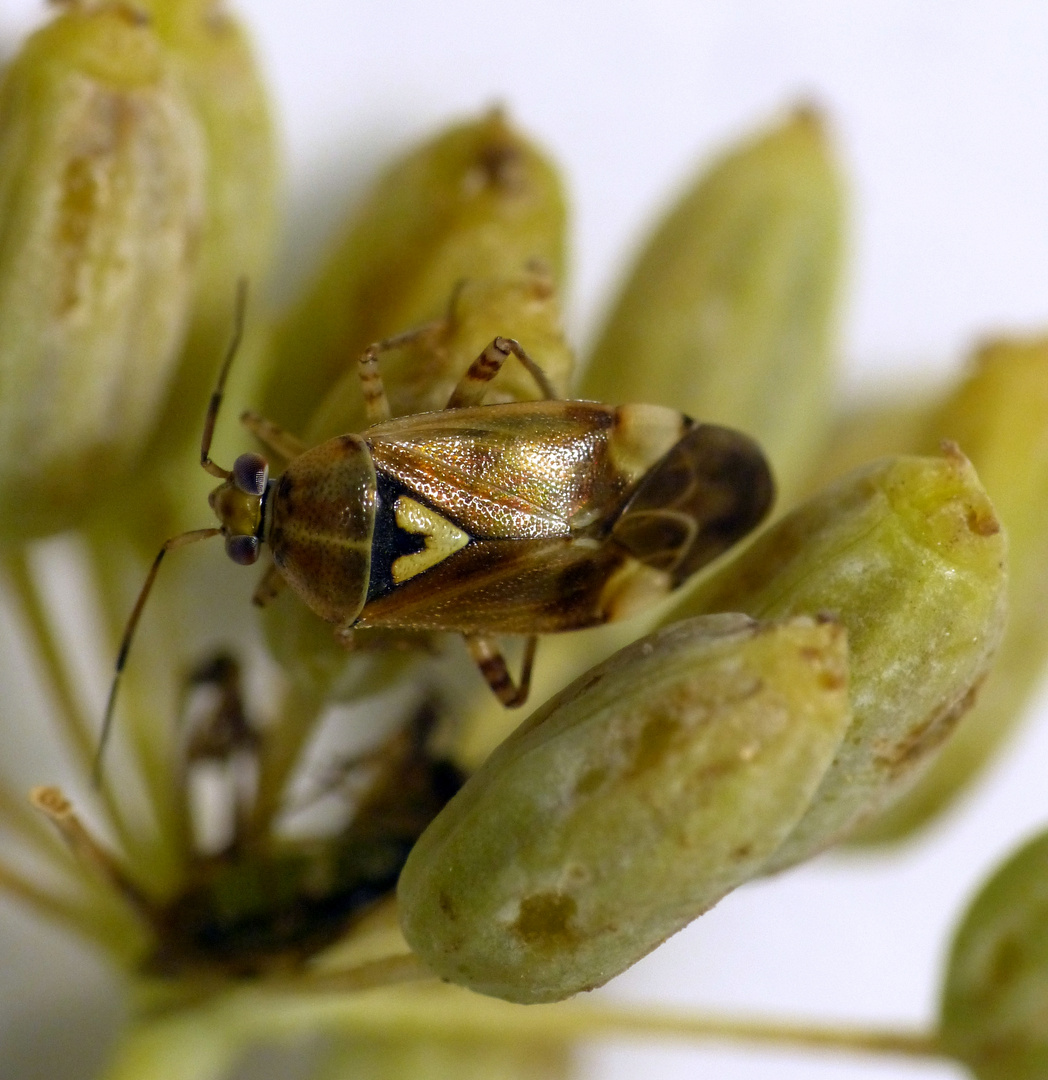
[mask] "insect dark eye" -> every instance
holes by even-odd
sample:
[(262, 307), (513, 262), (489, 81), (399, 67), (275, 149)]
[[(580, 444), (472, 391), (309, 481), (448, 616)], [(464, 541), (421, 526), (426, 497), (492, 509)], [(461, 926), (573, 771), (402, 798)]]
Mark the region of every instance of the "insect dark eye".
[(247, 494), (261, 496), (265, 491), (268, 478), (268, 465), (265, 459), (256, 453), (246, 453), (237, 457), (233, 466), (233, 479), (236, 487)]
[(250, 535), (234, 535), (226, 538), (225, 544), (226, 552), (230, 559), (240, 565), (249, 565), (254, 563), (259, 556), (260, 542), (257, 537)]

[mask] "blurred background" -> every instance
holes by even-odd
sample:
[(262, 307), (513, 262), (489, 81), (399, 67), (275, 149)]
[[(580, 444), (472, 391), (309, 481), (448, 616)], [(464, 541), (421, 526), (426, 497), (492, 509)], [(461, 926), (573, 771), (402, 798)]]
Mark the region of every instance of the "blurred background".
[[(1035, 3), (773, 2), (649, 2), (644, 5), (586, 0), (531, 0), (526, 4), (392, 0), (243, 0), (236, 6), (254, 31), (285, 138), (289, 215), (278, 295), (293, 295), (344, 208), (389, 157), (450, 120), (502, 102), (520, 126), (549, 150), (565, 171), (576, 221), (568, 324), (577, 343), (586, 344), (636, 243), (702, 159), (800, 100), (825, 109), (852, 187), (850, 282), (841, 337), (845, 393), (958, 367), (973, 343), (992, 332), (1044, 331), (1048, 318), (1048, 7)], [(780, 879), (743, 888), (603, 991), (615, 1000), (844, 1022), (922, 1026), (933, 1017), (943, 951), (955, 916), (976, 883), (1019, 839), (1048, 821), (1048, 697), (986, 779), (957, 810), (909, 846), (881, 855), (831, 854)], [(120, 1016), (118, 987), (90, 955), (6, 905), (0, 912), (0, 1073), (11, 1080), (88, 1078), (97, 1069)], [(635, 1077), (808, 1080), (943, 1080), (961, 1074), (947, 1066), (858, 1057), (848, 1059), (692, 1046), (609, 1043), (586, 1049), (583, 1074), (589, 1080)], [(45, 14), (39, 0), (1, 0), (0, 47), (5, 52)], [(244, 1076), (296, 1075), (291, 1055), (253, 1064)]]

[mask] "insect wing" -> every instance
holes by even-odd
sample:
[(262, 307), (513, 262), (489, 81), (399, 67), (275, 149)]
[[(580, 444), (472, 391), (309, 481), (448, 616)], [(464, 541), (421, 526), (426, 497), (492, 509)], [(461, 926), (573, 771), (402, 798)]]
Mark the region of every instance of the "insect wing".
[(466, 633), (496, 633), (519, 634), (550, 633), (599, 624), (607, 620), (605, 593), (608, 580), (624, 563), (634, 561), (617, 545), (558, 537), (529, 540), (477, 540), (423, 574), (418, 574), (365, 606), (357, 625), (408, 629), (455, 630)]
[(605, 523), (624, 497), (629, 484), (609, 454), (609, 439), (616, 422), (615, 408), (588, 402), (551, 401), (475, 407), (411, 416), (375, 425), (365, 433), (377, 469), (398, 481), (474, 538), (526, 540), (577, 534), (595, 522)]
[(774, 486), (768, 464), (757, 443), (739, 432), (714, 425), (696, 424), (649, 470), (633, 492), (614, 525), (611, 536), (639, 560), (652, 568), (670, 573), (673, 588), (737, 542), (759, 524), (773, 504)]
[(466, 408), (403, 418), (374, 426), (365, 433), (380, 479), (395, 504), (390, 537), (374, 546), (390, 570), (370, 593), (357, 625), (486, 633), (548, 633), (590, 626), (623, 616), (659, 598), (751, 530), (769, 510), (773, 490), (767, 463), (755, 442), (736, 432), (711, 425), (697, 425), (673, 410), (646, 405), (608, 406), (589, 402), (555, 401)]

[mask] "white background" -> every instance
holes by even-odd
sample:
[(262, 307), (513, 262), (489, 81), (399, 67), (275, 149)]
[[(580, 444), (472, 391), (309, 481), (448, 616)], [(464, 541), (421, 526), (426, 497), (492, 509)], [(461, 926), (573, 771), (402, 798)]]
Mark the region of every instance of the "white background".
[[(285, 265), (300, 276), (337, 213), (388, 155), (447, 121), (500, 102), (561, 161), (576, 212), (572, 330), (585, 341), (626, 257), (656, 213), (704, 155), (803, 97), (827, 109), (852, 183), (851, 286), (842, 339), (848, 383), (955, 365), (973, 339), (996, 329), (1033, 330), (1048, 324), (1048, 6), (1036, 3), (768, 2), (537, 0), (517, 4), (420, 0), (241, 0), (240, 9), (254, 27), (284, 132), (292, 226)], [(779, 880), (745, 888), (612, 985), (614, 998), (857, 1022), (923, 1024), (934, 1015), (938, 969), (951, 922), (969, 888), (1022, 836), (1048, 819), (1048, 717), (1041, 717), (964, 807), (921, 842), (888, 858), (829, 857)], [(15, 912), (0, 927), (0, 1073), (13, 1079), (89, 1077), (116, 1017), (115, 990), (99, 966)], [(950, 1067), (871, 1058), (826, 1058), (694, 1048), (604, 1047), (586, 1056), (587, 1077), (848, 1080), (958, 1076)], [(0, 43), (39, 17), (37, 0), (0, 0)]]

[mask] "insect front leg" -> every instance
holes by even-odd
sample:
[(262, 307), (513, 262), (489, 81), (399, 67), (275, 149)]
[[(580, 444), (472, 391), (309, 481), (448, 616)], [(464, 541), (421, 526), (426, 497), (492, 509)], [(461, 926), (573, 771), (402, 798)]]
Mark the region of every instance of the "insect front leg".
[(309, 448), (300, 439), (252, 410), (245, 410), (240, 417), (241, 423), (267, 448), (289, 461), (303, 454)]
[(492, 691), (504, 707), (511, 708), (522, 706), (528, 698), (533, 665), (537, 644), (537, 635), (527, 637), (519, 684), (515, 684), (509, 672), (505, 659), (497, 645), (489, 638), (474, 634), (464, 634), (463, 636), (472, 658)]
[(284, 591), (286, 580), (280, 572), (276, 564), (271, 562), (260, 578), (252, 595), (252, 603), (258, 607), (265, 607)]
[(516, 340), (497, 336), (470, 366), (450, 396), (446, 407), (450, 409), (472, 406), (480, 404), (488, 384), (497, 374), (510, 355), (516, 356), (533, 378), (544, 399), (555, 399), (558, 395), (543, 371), (530, 357)]

